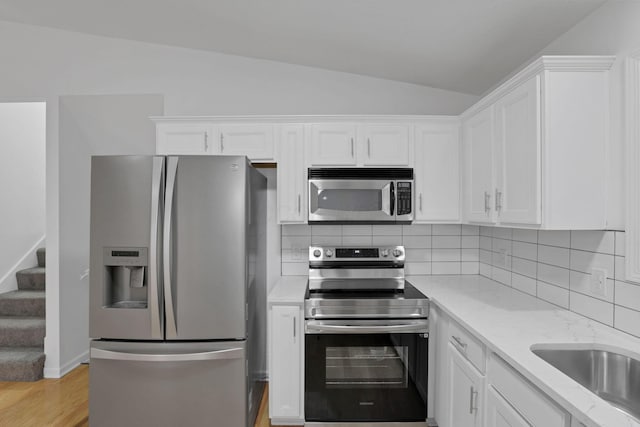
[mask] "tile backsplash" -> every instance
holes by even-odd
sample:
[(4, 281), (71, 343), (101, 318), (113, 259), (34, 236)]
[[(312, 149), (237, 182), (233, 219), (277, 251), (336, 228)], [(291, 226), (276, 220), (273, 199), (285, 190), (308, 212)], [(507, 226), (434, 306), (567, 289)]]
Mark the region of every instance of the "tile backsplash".
[(411, 275), (454, 274), (478, 274), (480, 266), (479, 259), (479, 227), (464, 225), (283, 225), (281, 231), (282, 275), (306, 275), (308, 270), (308, 246), (313, 245), (356, 246), (387, 245), (404, 245), (406, 250), (406, 274)]
[[(624, 232), (614, 231), (545, 231), (484, 227), (480, 227), (479, 246), (480, 274), (506, 285), (615, 328), (640, 337), (640, 285), (626, 281), (625, 276)], [(592, 283), (592, 269), (602, 272), (606, 279), (600, 289)]]

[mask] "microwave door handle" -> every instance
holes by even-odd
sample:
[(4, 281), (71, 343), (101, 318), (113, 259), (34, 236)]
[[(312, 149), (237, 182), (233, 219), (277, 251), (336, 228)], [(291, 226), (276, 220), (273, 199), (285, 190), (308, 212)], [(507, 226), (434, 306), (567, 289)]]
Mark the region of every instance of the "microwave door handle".
[(381, 190), (382, 194), (382, 210), (386, 215), (393, 216), (393, 204), (392, 187), (393, 183), (391, 183), (383, 186)]
[(396, 202), (395, 199), (394, 183), (392, 181), (390, 184), (390, 214), (393, 218), (394, 214), (394, 210)]

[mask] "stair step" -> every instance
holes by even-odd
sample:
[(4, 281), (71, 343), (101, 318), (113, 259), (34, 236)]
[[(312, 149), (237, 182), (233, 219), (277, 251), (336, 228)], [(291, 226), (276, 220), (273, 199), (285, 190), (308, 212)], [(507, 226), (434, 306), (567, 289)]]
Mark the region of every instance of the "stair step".
[(16, 273), (16, 276), (19, 290), (45, 290), (45, 267), (36, 267), (32, 268), (21, 270)]
[(6, 317), (0, 317), (0, 347), (43, 347), (45, 332), (45, 319), (32, 317)]
[(46, 248), (38, 248), (36, 252), (38, 263), (38, 267), (43, 267), (43, 269), (46, 265), (45, 261), (46, 257)]
[(43, 378), (43, 372), (45, 357), (42, 348), (36, 347), (12, 348), (0, 347), (0, 381), (36, 381)]
[(18, 290), (0, 294), (0, 316), (23, 316), (43, 318), (45, 317), (45, 291), (22, 291)]

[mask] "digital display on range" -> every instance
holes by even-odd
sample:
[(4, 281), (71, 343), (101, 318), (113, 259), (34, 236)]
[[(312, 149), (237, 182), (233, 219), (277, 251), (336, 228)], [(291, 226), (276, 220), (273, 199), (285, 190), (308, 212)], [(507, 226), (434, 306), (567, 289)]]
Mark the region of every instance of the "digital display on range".
[(139, 251), (132, 251), (118, 250), (114, 250), (116, 251), (111, 251), (111, 256), (114, 257), (138, 257), (139, 255)]
[(378, 248), (336, 248), (336, 258), (378, 258), (379, 256)]

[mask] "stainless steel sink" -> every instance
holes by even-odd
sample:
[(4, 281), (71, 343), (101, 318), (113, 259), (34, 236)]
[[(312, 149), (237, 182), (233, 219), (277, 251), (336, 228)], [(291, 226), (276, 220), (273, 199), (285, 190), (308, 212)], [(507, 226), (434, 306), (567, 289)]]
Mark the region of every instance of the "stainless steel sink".
[(635, 418), (640, 420), (640, 360), (612, 352), (593, 349), (533, 349), (532, 352), (586, 388), (618, 409)]

